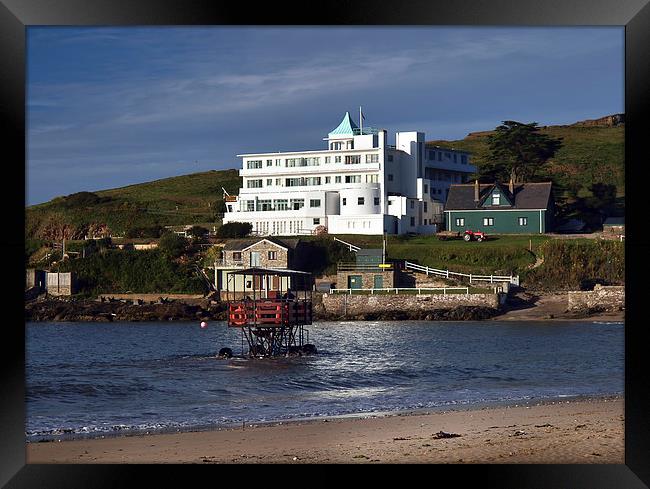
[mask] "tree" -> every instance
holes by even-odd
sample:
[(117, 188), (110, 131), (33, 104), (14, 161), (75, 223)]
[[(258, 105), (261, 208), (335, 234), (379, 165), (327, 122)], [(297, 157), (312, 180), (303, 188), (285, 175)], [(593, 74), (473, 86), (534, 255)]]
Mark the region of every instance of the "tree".
[(485, 166), (481, 169), (483, 176), (491, 177), (497, 181), (507, 181), (511, 178), (516, 184), (532, 179), (544, 164), (555, 155), (562, 145), (562, 138), (556, 139), (544, 134), (540, 133), (536, 122), (526, 124), (514, 121), (503, 121), (503, 125), (497, 127), (494, 134), (488, 137), (488, 144), (490, 152)]
[(182, 255), (185, 250), (187, 243), (186, 239), (172, 232), (165, 232), (161, 237), (159, 241), (158, 247), (160, 251), (169, 257), (173, 258), (177, 258)]
[(204, 227), (196, 225), (194, 226), (193, 226), (187, 231), (192, 237), (197, 238), (202, 238), (206, 236), (209, 232), (209, 230)]
[(217, 231), (216, 236), (220, 238), (241, 238), (249, 235), (252, 231), (252, 226), (250, 223), (238, 222), (232, 222), (222, 225)]

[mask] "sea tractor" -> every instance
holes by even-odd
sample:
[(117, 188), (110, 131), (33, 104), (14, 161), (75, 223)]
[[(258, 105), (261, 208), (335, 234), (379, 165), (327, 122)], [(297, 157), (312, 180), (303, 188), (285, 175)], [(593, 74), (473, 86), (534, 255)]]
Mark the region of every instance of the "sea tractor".
[[(277, 269), (255, 267), (228, 272), (226, 282), (226, 300), (228, 304), (228, 327), (239, 328), (242, 334), (242, 355), (244, 355), (244, 339), (248, 346), (248, 356), (252, 358), (313, 354), (317, 352), (316, 347), (309, 343), (309, 331), (304, 327), (312, 324), (312, 285), (311, 274), (297, 270)], [(223, 348), (218, 355), (222, 357), (232, 356), (232, 351), (228, 348)]]

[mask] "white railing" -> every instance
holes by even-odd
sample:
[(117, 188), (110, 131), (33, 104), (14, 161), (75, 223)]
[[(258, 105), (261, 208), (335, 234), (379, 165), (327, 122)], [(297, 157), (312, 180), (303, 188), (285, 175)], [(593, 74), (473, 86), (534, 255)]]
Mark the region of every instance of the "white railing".
[(344, 241), (336, 237), (334, 237), (333, 240), (341, 243), (349, 247), (350, 252), (358, 252), (361, 248), (354, 245), (350, 243)]
[(442, 270), (420, 265), (406, 261), (405, 264), (405, 268), (429, 275), (434, 275), (449, 278), (453, 278), (457, 277), (462, 278), (469, 278), (469, 283), (478, 282), (485, 282), (489, 281), (490, 283), (507, 282), (511, 283), (515, 285), (519, 285), (519, 276), (486, 275), (468, 274), (457, 272), (453, 272), (449, 270)]
[(397, 295), (402, 291), (409, 293), (413, 293), (417, 291), (418, 295), (422, 295), (422, 293), (431, 292), (438, 293), (442, 292), (444, 296), (450, 291), (460, 291), (450, 293), (460, 293), (469, 294), (469, 287), (441, 287), (433, 288), (383, 288), (361, 289), (352, 289), (348, 288), (344, 289), (340, 289), (336, 288), (330, 289), (330, 294), (335, 294), (340, 293), (352, 295), (355, 290), (359, 294), (364, 294), (368, 293), (373, 296), (377, 292), (383, 292), (390, 293), (394, 291)]

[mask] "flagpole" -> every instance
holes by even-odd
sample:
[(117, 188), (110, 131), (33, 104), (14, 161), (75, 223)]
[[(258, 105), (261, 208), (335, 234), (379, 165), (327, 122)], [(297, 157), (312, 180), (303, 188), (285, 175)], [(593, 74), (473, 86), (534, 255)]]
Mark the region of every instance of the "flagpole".
[(361, 105), (359, 109), (360, 116), (359, 121), (360, 119), (360, 132), (362, 136), (363, 134), (363, 123), (362, 110)]

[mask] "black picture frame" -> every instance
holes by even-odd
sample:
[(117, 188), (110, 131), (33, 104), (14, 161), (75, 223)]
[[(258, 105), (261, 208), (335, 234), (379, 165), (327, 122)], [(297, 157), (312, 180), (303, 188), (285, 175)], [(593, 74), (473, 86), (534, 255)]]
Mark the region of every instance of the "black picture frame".
[[(626, 265), (625, 465), (554, 465), (450, 466), (445, 468), (456, 484), (473, 480), (488, 487), (569, 487), (576, 488), (647, 487), (650, 483), (650, 416), (650, 382), (647, 374), (643, 311), (645, 277), (650, 276), (647, 253), (650, 249), (649, 233), (643, 216), (645, 178), (643, 167), (650, 163), (643, 123), (647, 117), (650, 95), (650, 7), (647, 0), (481, 0), (382, 2), (336, 0), (303, 2), (224, 3), (203, 1), (137, 0), (0, 0), (0, 107), (5, 145), (13, 150), (13, 158), (5, 158), (5, 174), (13, 168), (11, 179), (5, 186), (5, 202), (15, 207), (5, 211), (5, 230), (2, 241), (5, 275), (11, 283), (19, 284), (25, 279), (22, 260), (10, 258), (24, 251), (25, 171), (17, 163), (25, 160), (25, 30), (27, 26), (46, 25), (331, 25), (460, 25), (585, 26), (612, 25), (625, 26), (626, 202), (626, 261)], [(25, 465), (25, 419), (24, 330), (19, 327), (24, 322), (23, 299), (17, 287), (12, 286), (3, 296), (5, 317), (0, 357), (3, 397), (0, 413), (0, 487), (121, 487), (147, 480), (154, 472), (164, 478), (180, 477), (173, 466)], [(248, 479), (234, 474), (213, 479), (209, 483), (237, 484)], [(430, 482), (437, 481), (442, 467), (421, 467), (436, 471)]]

